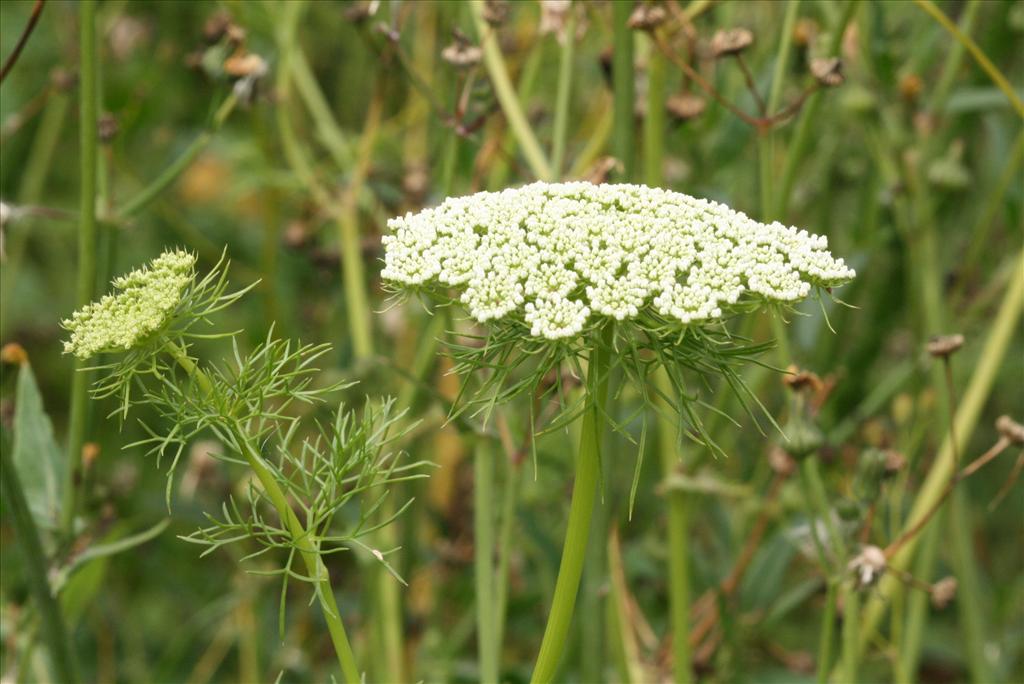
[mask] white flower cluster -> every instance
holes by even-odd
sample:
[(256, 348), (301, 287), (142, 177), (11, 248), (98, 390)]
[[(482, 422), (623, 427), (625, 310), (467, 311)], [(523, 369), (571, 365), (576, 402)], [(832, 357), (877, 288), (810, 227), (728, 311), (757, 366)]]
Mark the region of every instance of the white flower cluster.
[(148, 335), (161, 327), (181, 300), (182, 293), (195, 277), (196, 256), (181, 250), (164, 253), (147, 265), (113, 281), (113, 286), (118, 292), (107, 295), (75, 312), (70, 319), (63, 321), (62, 325), (70, 332), (70, 339), (66, 341), (64, 351), (84, 359), (102, 352), (123, 351), (129, 350)]
[(389, 220), (390, 235), (384, 236), (385, 256), (382, 278), (409, 286), (436, 284), (462, 288), (461, 301), (478, 322), (500, 318), (520, 308), (533, 336), (557, 339), (578, 335), (593, 314), (622, 320), (636, 317), (648, 308), (686, 324), (717, 318), (747, 292), (771, 301), (792, 302), (808, 296), (812, 286), (833, 287), (854, 278), (855, 272), (827, 251), (827, 238), (776, 223), (762, 224), (719, 203), (661, 189), (632, 184), (536, 183), (521, 188), (448, 199), (437, 207)]

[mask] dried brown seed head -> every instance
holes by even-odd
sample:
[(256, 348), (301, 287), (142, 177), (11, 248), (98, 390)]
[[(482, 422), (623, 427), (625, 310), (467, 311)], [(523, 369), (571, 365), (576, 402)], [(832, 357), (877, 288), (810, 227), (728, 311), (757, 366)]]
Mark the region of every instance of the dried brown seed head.
[(0, 351), (0, 360), (4, 363), (21, 366), (28, 362), (28, 355), (25, 349), (18, 343), (12, 342), (4, 345)]
[(860, 553), (850, 561), (849, 568), (855, 573), (858, 585), (861, 588), (873, 585), (887, 569), (887, 561), (884, 551), (879, 547), (872, 545), (867, 545), (862, 548)]
[(670, 97), (666, 103), (666, 109), (672, 117), (679, 121), (687, 121), (695, 118), (701, 115), (706, 108), (706, 100), (702, 97), (695, 94), (685, 92), (675, 94)]
[(441, 55), (442, 59), (448, 63), (458, 68), (469, 68), (479, 64), (482, 58), (482, 49), (478, 46), (469, 44), (461, 40), (457, 40), (442, 50)]
[(996, 427), (1002, 437), (1016, 445), (1024, 445), (1024, 425), (1014, 420), (1008, 415), (1001, 415), (996, 422)]
[(799, 47), (805, 47), (811, 44), (818, 32), (818, 25), (813, 19), (807, 18), (802, 18), (797, 21), (793, 31), (793, 43)]
[(812, 59), (810, 66), (810, 70), (815, 79), (824, 86), (829, 87), (835, 87), (841, 85), (845, 80), (842, 70), (842, 61), (837, 57), (819, 58)]
[(51, 83), (55, 89), (61, 92), (65, 92), (73, 88), (77, 80), (76, 75), (70, 71), (61, 67), (57, 67), (52, 70), (50, 74), (50, 79)]
[(962, 334), (954, 334), (950, 335), (935, 336), (929, 340), (926, 346), (926, 350), (931, 356), (938, 357), (947, 357), (951, 355), (963, 346), (965, 339)]
[(218, 42), (226, 33), (231, 23), (231, 15), (226, 11), (220, 11), (207, 18), (203, 27), (203, 38), (209, 45)]
[(664, 7), (659, 4), (652, 4), (644, 3), (636, 6), (628, 19), (627, 24), (630, 28), (637, 30), (649, 31), (653, 30), (665, 22), (667, 18), (667, 13)]
[(375, 15), (379, 6), (379, 0), (373, 0), (368, 2), (359, 2), (351, 4), (344, 12), (345, 19), (353, 23), (358, 24), (363, 23)]
[(81, 461), (83, 469), (87, 470), (93, 465), (100, 455), (101, 451), (101, 448), (99, 444), (95, 442), (87, 442), (83, 444), (81, 451)]
[(511, 10), (507, 0), (486, 0), (483, 9), (483, 18), (490, 26), (499, 26), (505, 23)]
[(788, 476), (794, 472), (797, 464), (781, 446), (776, 445), (771, 448), (768, 456), (769, 464), (773, 471), (779, 475)]
[(887, 475), (892, 475), (901, 471), (906, 467), (907, 461), (906, 457), (900, 452), (893, 449), (888, 449), (885, 453), (885, 470)]
[(738, 55), (748, 48), (753, 42), (753, 34), (749, 29), (743, 28), (735, 28), (726, 30), (720, 30), (716, 32), (711, 41), (710, 47), (712, 55), (717, 58), (729, 55)]
[(225, 60), (223, 67), (226, 74), (235, 78), (241, 78), (248, 77), (259, 78), (265, 75), (268, 70), (268, 66), (265, 60), (256, 53), (239, 52)]
[(550, 33), (555, 33), (559, 36), (560, 40), (564, 37), (568, 15), (572, 8), (572, 4), (571, 0), (541, 0), (540, 5), (541, 11), (540, 22), (538, 30), (541, 35), (546, 35)]
[(923, 82), (921, 78), (918, 74), (911, 73), (903, 76), (899, 82), (899, 90), (902, 98), (908, 101), (915, 101), (923, 90)]
[(600, 158), (593, 163), (585, 175), (585, 180), (593, 184), (601, 184), (606, 182), (610, 173), (614, 170), (622, 171), (622, 162), (613, 156), (608, 155)]
[(783, 376), (783, 383), (790, 389), (797, 392), (807, 389), (815, 393), (821, 390), (824, 386), (822, 380), (815, 373), (805, 370), (801, 370), (796, 366), (791, 364), (787, 369), (787, 374)]
[(112, 113), (108, 112), (104, 112), (99, 118), (97, 122), (98, 139), (104, 144), (109, 143), (114, 139), (119, 131), (118, 121)]
[(956, 578), (950, 576), (942, 579), (932, 585), (930, 593), (932, 605), (936, 608), (940, 609), (944, 608), (955, 598), (958, 585)]

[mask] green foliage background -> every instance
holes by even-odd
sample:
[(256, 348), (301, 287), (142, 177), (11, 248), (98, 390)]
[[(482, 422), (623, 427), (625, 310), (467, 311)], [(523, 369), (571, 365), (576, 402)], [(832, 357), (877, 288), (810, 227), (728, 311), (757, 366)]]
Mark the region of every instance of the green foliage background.
[[(292, 41), (280, 31), (289, 9), (277, 2), (107, 2), (99, 6), (101, 108), (117, 130), (101, 147), (99, 285), (175, 244), (196, 251), (207, 269), (227, 247), (235, 284), (261, 283), (223, 322), (251, 347), (275, 324), (278, 335), (334, 345), (323, 364), (325, 380), (361, 380), (346, 396), (401, 394), (430, 320), (416, 303), (389, 309), (377, 277), (385, 219), (460, 194), (533, 180), (481, 67), (458, 70), (440, 57), (456, 29), (476, 41), (468, 6), (453, 2), (382, 2), (375, 16), (358, 21), (355, 3), (307, 2)], [(665, 186), (762, 216), (764, 182), (777, 219), (821, 234), (858, 270), (858, 279), (836, 294), (855, 308), (830, 307), (831, 332), (814, 302), (788, 325), (788, 359), (836, 384), (815, 419), (828, 441), (820, 455), (832, 504), (852, 498), (859, 457), (868, 446), (899, 450), (909, 463), (881, 497), (870, 539), (882, 547), (896, 535), (949, 427), (946, 391), (923, 347), (932, 334), (963, 333), (967, 343), (952, 359), (954, 388), (961, 397), (978, 368), (1004, 292), (1021, 274), (1024, 146), (1020, 115), (977, 64), (941, 26), (912, 2), (858, 2), (840, 44), (846, 82), (817, 94), (812, 117), (794, 116), (762, 134), (712, 100), (703, 115), (683, 123), (669, 116), (662, 137)], [(243, 572), (227, 551), (199, 560), (196, 548), (179, 541), (242, 482), (229, 466), (195, 457), (181, 469), (169, 528), (144, 546), (85, 565), (63, 591), (76, 652), (86, 679), (111, 682), (266, 681), (325, 681), (332, 661), (322, 625), (302, 593), (290, 602), (285, 641), (277, 636), (277, 584)], [(74, 309), (78, 188), (77, 5), (51, 0), (16, 67), (0, 89), (0, 196), (9, 207), (33, 208), (4, 224), (0, 339), (26, 349), (60, 443), (65, 438), (71, 370), (58, 323)], [(710, 491), (691, 494), (691, 567), (695, 597), (728, 576), (763, 505), (770, 506), (767, 529), (735, 596), (725, 601), (715, 646), (698, 668), (708, 682), (812, 681), (823, 595), (820, 573), (800, 548), (807, 515), (795, 477), (767, 501), (776, 431), (761, 431), (714, 385), (703, 396), (741, 422), (711, 421), (727, 460), (688, 455)], [(427, 425), (406, 448), (440, 465), (398, 526), (406, 668), (417, 681), (476, 681), (470, 444), (454, 427), (439, 428), (456, 383), (439, 355), (412, 409)], [(924, 532), (939, 543), (924, 583), (955, 573), (955, 520), (963, 524), (976, 579), (944, 610), (929, 609), (916, 682), (979, 681), (959, 603), (969, 602), (981, 617), (985, 667), (993, 682), (1024, 680), (1024, 491), (1018, 481), (996, 508), (989, 505), (1013, 474), (1018, 446), (963, 483), (955, 516), (940, 514)], [(637, 607), (631, 627), (645, 679), (666, 676), (665, 506), (656, 459), (648, 454), (631, 520), (626, 506), (638, 447), (616, 433), (606, 447), (603, 502), (580, 610), (565, 680), (624, 679), (615, 650), (624, 632), (605, 620), (612, 580), (601, 542), (611, 528), (621, 536), (623, 569)], [(572, 436), (558, 431), (539, 439), (538, 471), (523, 465), (511, 543), (509, 603), (502, 662), (507, 681), (527, 681), (554, 582), (572, 470)], [(121, 446), (138, 437), (136, 426), (105, 419), (113, 404), (93, 404), (87, 436), (100, 453), (81, 480), (83, 509), (73, 544), (53, 549), (58, 566), (81, 550), (150, 528), (167, 516), (162, 471)], [(672, 43), (728, 99), (751, 114), (757, 107), (734, 60), (709, 58), (707, 44), (718, 29), (744, 25), (755, 37), (744, 57), (761, 94), (770, 89), (787, 6), (780, 2), (668, 3), (694, 20)], [(611, 3), (585, 3), (572, 73), (565, 177), (590, 177), (601, 156), (612, 153), (612, 92), (602, 56), (612, 42)], [(530, 122), (545, 150), (550, 149), (561, 47), (555, 37), (538, 33), (540, 5), (516, 2), (500, 32), (502, 49)], [(1024, 4), (974, 1), (940, 3), (1021, 93)], [(25, 570), (4, 508), (1, 672), (38, 673)], [(331, 562), (342, 611), (373, 681), (387, 679), (373, 635), (373, 560), (349, 553)], [(792, 53), (782, 70), (780, 102), (794, 102), (811, 83), (809, 59), (825, 54), (847, 3), (806, 0), (798, 5)], [(1024, 358), (1019, 320), (962, 458), (968, 462), (996, 442), (995, 417), (1024, 418)], [(372, 309), (372, 356), (356, 360), (341, 268), (343, 246), (336, 216), (354, 210)], [(222, 65), (236, 47), (210, 33), (227, 18), (245, 37), (238, 50), (262, 56), (269, 71), (217, 131), (210, 121), (233, 86)], [(307, 59), (352, 159), (343, 165), (295, 86), (283, 91), (279, 67), (286, 48)], [(609, 181), (643, 181), (641, 132), (646, 109), (647, 65), (659, 49), (637, 33), (635, 161), (610, 170)], [(864, 681), (889, 681), (901, 643), (900, 620), (885, 618), (863, 661)], [(128, 219), (118, 210), (206, 132), (210, 141), (158, 198)], [(26, 0), (0, 3), (0, 56), (10, 54), (33, 5)], [(778, 376), (753, 368), (746, 379), (781, 423), (790, 409)], [(9, 429), (18, 373), (4, 364), (2, 418)], [(637, 396), (626, 392), (617, 405), (628, 432), (638, 437)], [(527, 406), (507, 408), (513, 443), (524, 443)], [(758, 342), (774, 335), (768, 315), (756, 315), (744, 329)], [(699, 92), (669, 61), (667, 93)], [(779, 195), (787, 163), (797, 169), (790, 198)], [(793, 146), (798, 126), (808, 126), (806, 149)]]

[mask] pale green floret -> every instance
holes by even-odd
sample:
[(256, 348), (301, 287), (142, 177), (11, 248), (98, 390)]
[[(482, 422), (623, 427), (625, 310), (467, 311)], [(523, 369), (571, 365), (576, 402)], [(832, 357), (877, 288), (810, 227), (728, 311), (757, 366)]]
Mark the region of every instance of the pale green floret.
[(73, 313), (70, 319), (63, 321), (62, 325), (70, 332), (70, 339), (65, 342), (64, 352), (85, 359), (100, 353), (129, 350), (164, 325), (181, 300), (184, 289), (194, 280), (196, 257), (188, 252), (177, 250), (164, 253), (147, 265), (112, 281), (115, 291)]
[(719, 318), (746, 293), (768, 302), (795, 302), (808, 296), (813, 287), (833, 287), (853, 279), (854, 271), (829, 253), (826, 238), (777, 223), (763, 224), (718, 203), (643, 185), (539, 182), (520, 188), (449, 199), (437, 207), (389, 220), (390, 235), (384, 236), (385, 262), (382, 278), (407, 286), (460, 287), (460, 300), (479, 323), (518, 313), (530, 328), (531, 335), (551, 339), (569, 338), (581, 332), (593, 315), (628, 321), (648, 310), (686, 325)]

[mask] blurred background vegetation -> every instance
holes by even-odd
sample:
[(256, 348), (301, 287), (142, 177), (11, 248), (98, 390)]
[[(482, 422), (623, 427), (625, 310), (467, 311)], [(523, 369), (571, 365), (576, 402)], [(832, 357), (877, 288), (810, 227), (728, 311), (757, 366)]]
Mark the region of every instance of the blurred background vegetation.
[[(897, 538), (929, 477), (941, 484), (950, 407), (941, 362), (924, 351), (932, 335), (962, 333), (966, 343), (950, 360), (954, 393), (967, 414), (958, 426), (964, 464), (997, 442), (996, 416), (1024, 417), (1024, 375), (1019, 298), (1024, 200), (1022, 115), (977, 59), (933, 17), (913, 2), (697, 2), (658, 3), (666, 15), (654, 34), (618, 28), (631, 11), (607, 2), (488, 4), (517, 98), (548, 159), (561, 157), (550, 178), (651, 182), (823, 234), (859, 273), (827, 314), (812, 301), (783, 329), (763, 314), (735, 326), (758, 341), (787, 333), (766, 361), (815, 373), (808, 409), (797, 412), (779, 375), (755, 367), (745, 377), (780, 423), (804, 417), (824, 439), (817, 452), (832, 508), (856, 507), (853, 536), (883, 548)], [(227, 248), (235, 284), (261, 283), (223, 323), (251, 347), (274, 325), (278, 335), (334, 345), (323, 364), (325, 379), (359, 379), (349, 396), (401, 394), (424, 422), (405, 447), (438, 465), (397, 527), (401, 645), (397, 657), (377, 628), (384, 582), (371, 560), (347, 553), (332, 560), (339, 602), (371, 681), (476, 681), (471, 439), (442, 420), (459, 384), (443, 354), (423, 354), (444, 331), (414, 302), (390, 309), (377, 277), (386, 218), (455, 195), (529, 182), (539, 173), (495, 99), (469, 5), (456, 2), (105, 2), (98, 6), (99, 137), (95, 287), (172, 246), (185, 246), (209, 268)], [(178, 540), (245, 483), (204, 444), (179, 469), (170, 525), (142, 546), (78, 567), (61, 596), (83, 678), (100, 682), (274, 681), (327, 681), (333, 659), (321, 621), (298, 588), (289, 606), (283, 642), (277, 632), (278, 586), (274, 579), (245, 573), (230, 551), (199, 559), (197, 549)], [(826, 584), (809, 545), (807, 504), (770, 425), (761, 433), (728, 394), (713, 385), (701, 397), (742, 423), (706, 416), (728, 458), (714, 459), (694, 445), (668, 486), (690, 500), (690, 545), (698, 674), (711, 682), (814, 681)], [(79, 191), (79, 6), (51, 0), (0, 92), (0, 196), (4, 202), (0, 340), (26, 349), (60, 444), (66, 441), (73, 364), (62, 353), (60, 321), (75, 308)], [(903, 582), (881, 585), (892, 610), (865, 632), (864, 681), (1024, 682), (1024, 503), (1016, 446), (965, 481), (919, 536)], [(664, 472), (648, 453), (631, 519), (627, 502), (638, 446), (616, 433), (606, 446), (603, 501), (596, 520), (564, 681), (663, 681), (669, 677)], [(501, 437), (496, 477), (516, 511), (503, 529), (509, 575), (501, 670), (506, 681), (527, 681), (554, 583), (572, 474), (572, 437), (560, 431), (539, 438), (536, 477), (529, 460), (526, 401), (509, 406), (487, 432)], [(113, 406), (100, 402), (88, 410), (75, 530), (48, 549), (55, 570), (90, 548), (151, 529), (166, 517), (163, 470), (122, 446), (139, 436), (137, 426), (104, 419)], [(3, 682), (45, 679), (46, 666), (23, 560), (4, 507), (1, 610)], [(937, 4), (1021, 95), (1024, 3), (970, 0)], [(11, 54), (36, 3), (10, 0), (0, 3), (0, 57)], [(896, 473), (865, 494), (863, 464), (870, 449), (886, 450)], [(576, 34), (568, 66), (565, 134), (559, 135), (556, 111), (567, 32)], [(632, 42), (632, 81), (612, 79), (615, 37)], [(1, 418), (10, 426), (18, 370), (4, 363)], [(921, 588), (955, 575), (958, 595), (942, 608)], [(738, 57), (724, 48), (716, 32), (747, 28), (753, 41)], [(637, 396), (626, 392), (616, 410), (638, 439)], [(352, 288), (368, 292), (371, 312), (360, 311)]]

